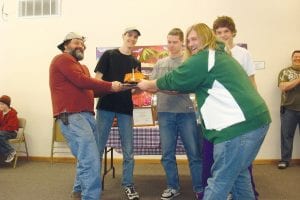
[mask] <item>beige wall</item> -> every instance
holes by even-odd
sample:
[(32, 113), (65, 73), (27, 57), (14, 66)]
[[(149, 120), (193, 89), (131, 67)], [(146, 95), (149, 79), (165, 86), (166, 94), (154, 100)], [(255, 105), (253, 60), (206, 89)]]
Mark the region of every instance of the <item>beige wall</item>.
[[(123, 28), (129, 25), (137, 25), (143, 34), (138, 43), (140, 45), (164, 44), (167, 32), (174, 27), (179, 27), (185, 30), (190, 25), (197, 22), (204, 22), (210, 25), (217, 16), (224, 15), (232, 16), (236, 23), (238, 31), (236, 41), (248, 43), (248, 48), (251, 52), (254, 60), (259, 61), (265, 61), (265, 69), (257, 71), (256, 78), (259, 91), (266, 101), (270, 109), (273, 120), (271, 127), (258, 157), (260, 159), (278, 159), (280, 155), (280, 138), (279, 105), (280, 93), (277, 87), (277, 75), (280, 69), (290, 64), (290, 55), (293, 49), (300, 49), (300, 15), (299, 10), (300, 0), (267, 0), (263, 1), (257, 0), (248, 1), (234, 0), (221, 1), (217, 0), (154, 0), (150, 1), (140, 0), (114, 0), (106, 1), (92, 0), (88, 1), (78, 0), (62, 0), (62, 13), (61, 17), (21, 19), (17, 18), (17, 1), (0, 0), (5, 3), (5, 10), (8, 14), (7, 20), (0, 19), (0, 69), (0, 94), (9, 94), (12, 98), (12, 105), (19, 111), (19, 115), (28, 119), (27, 134), (28, 145), (31, 156), (49, 156), (50, 152), (52, 123), (50, 94), (48, 84), (48, 72), (49, 64), (53, 56), (59, 53), (56, 45), (61, 42), (66, 33), (72, 31), (80, 32), (87, 36), (87, 44), (86, 56), (83, 62), (88, 65), (92, 73), (96, 63), (95, 50), (96, 46), (119, 46), (121, 42), (121, 36)], [(298, 133), (295, 140), (294, 158), (300, 158), (300, 139)]]

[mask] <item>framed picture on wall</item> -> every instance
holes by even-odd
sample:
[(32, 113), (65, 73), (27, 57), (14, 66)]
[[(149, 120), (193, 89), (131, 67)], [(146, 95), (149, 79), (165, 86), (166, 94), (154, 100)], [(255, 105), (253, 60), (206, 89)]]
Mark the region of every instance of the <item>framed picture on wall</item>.
[(133, 109), (133, 120), (134, 126), (151, 126), (155, 125), (154, 120), (153, 114), (153, 110), (152, 107), (137, 107)]

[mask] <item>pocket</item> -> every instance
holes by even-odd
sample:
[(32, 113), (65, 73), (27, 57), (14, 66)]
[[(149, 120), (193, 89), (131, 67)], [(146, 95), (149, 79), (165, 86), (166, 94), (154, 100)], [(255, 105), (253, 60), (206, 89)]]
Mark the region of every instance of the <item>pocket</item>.
[(8, 139), (13, 139), (17, 137), (17, 132), (15, 131), (11, 131), (13, 132), (8, 132), (7, 137), (8, 135)]

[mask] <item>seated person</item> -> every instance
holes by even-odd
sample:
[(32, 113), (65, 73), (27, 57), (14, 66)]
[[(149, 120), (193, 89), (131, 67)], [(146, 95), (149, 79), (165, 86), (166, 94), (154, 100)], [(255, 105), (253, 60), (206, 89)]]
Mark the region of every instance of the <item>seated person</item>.
[(4, 161), (8, 163), (13, 160), (16, 154), (16, 152), (13, 147), (9, 144), (8, 140), (11, 139), (16, 138), (18, 129), (18, 122), (17, 113), (15, 109), (11, 107), (10, 106), (11, 100), (9, 96), (5, 95), (4, 95), (0, 97), (0, 154), (5, 156), (6, 160)]

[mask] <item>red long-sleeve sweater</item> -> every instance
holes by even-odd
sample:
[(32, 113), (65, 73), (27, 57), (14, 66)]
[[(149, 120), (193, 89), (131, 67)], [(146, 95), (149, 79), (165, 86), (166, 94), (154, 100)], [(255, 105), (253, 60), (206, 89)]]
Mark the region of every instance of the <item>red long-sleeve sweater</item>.
[(68, 113), (87, 111), (94, 113), (94, 95), (93, 90), (97, 93), (106, 94), (111, 92), (111, 82), (101, 81), (91, 77), (88, 69), (85, 65), (81, 65), (74, 57), (67, 53), (63, 53), (54, 57), (51, 63), (50, 68), (50, 73), (49, 81), (52, 101), (53, 115), (54, 117), (58, 115), (63, 112), (70, 112)]
[(11, 107), (9, 112), (4, 115), (2, 111), (0, 111), (0, 131), (17, 131), (18, 129), (18, 122), (17, 111)]

